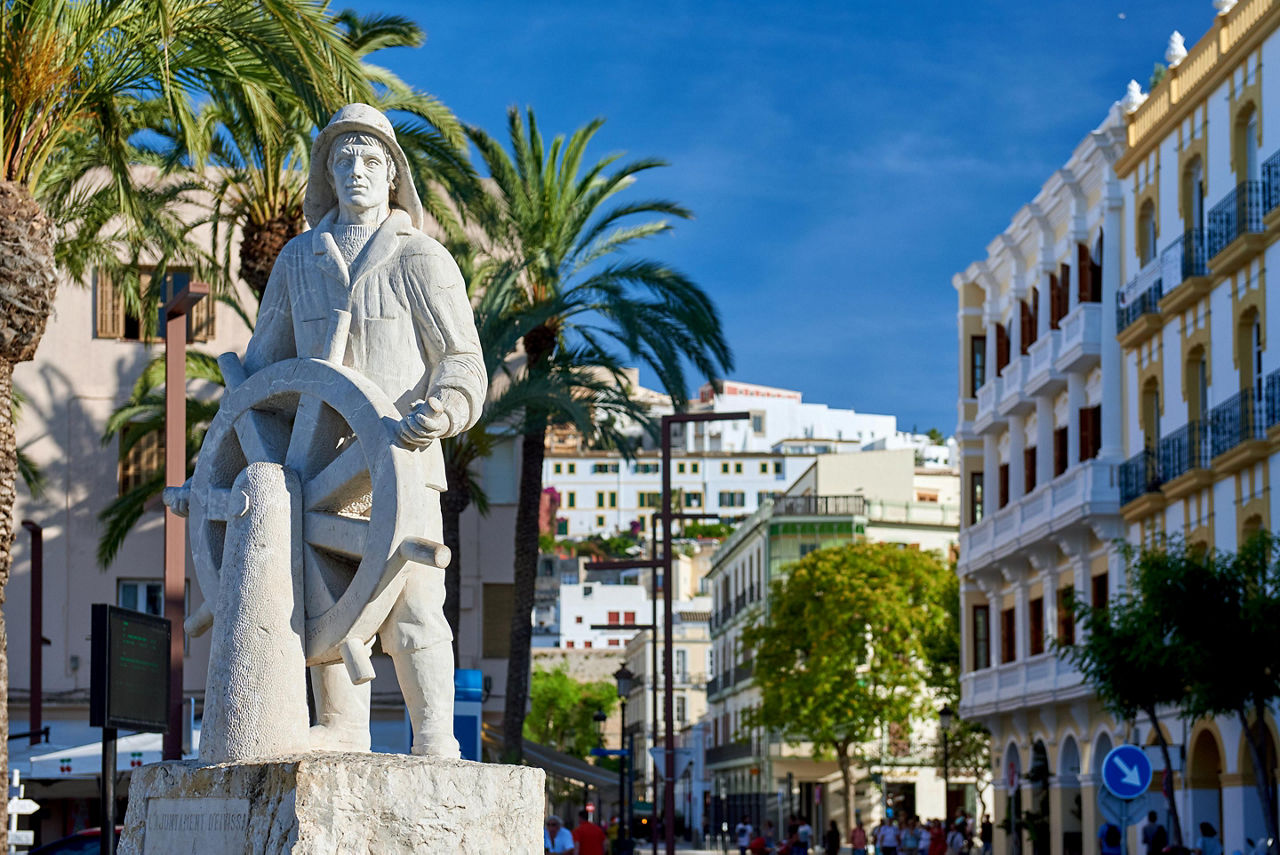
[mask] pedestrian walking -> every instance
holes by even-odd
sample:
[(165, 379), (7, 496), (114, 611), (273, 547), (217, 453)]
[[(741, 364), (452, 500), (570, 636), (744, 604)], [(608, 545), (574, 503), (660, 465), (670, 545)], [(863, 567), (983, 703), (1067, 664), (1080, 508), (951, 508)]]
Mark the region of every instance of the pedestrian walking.
[(572, 838), (576, 846), (575, 855), (605, 855), (605, 843), (607, 839), (607, 835), (601, 827), (590, 820), (590, 816), (586, 810), (579, 810), (578, 815), (578, 822), (572, 832)]
[(876, 842), (877, 855), (897, 855), (899, 842), (899, 829), (892, 820), (888, 820), (878, 828), (879, 833)]
[(1153, 810), (1148, 812), (1147, 818), (1140, 831), (1140, 838), (1146, 855), (1161, 855), (1168, 842), (1167, 832), (1164, 827), (1158, 820), (1158, 813)]
[[(1099, 847), (1101, 855), (1122, 855), (1122, 841), (1123, 835), (1121, 829), (1116, 825), (1110, 822), (1105, 822), (1100, 828), (1098, 834)], [(1213, 855), (1222, 855), (1220, 851)]]
[(739, 849), (740, 855), (746, 855), (752, 839), (754, 829), (750, 822), (749, 816), (743, 815), (740, 821), (735, 828), (735, 833), (736, 843)]
[(863, 821), (860, 818), (850, 833), (850, 843), (853, 851), (853, 855), (867, 855), (868, 840)]
[(573, 837), (569, 830), (564, 828), (562, 820), (557, 816), (547, 818), (544, 833), (544, 849), (547, 855), (561, 855), (561, 853), (573, 853), (575, 848)]
[(1198, 855), (1222, 855), (1222, 845), (1215, 828), (1210, 822), (1200, 822), (1200, 835), (1193, 850)]
[(833, 818), (830, 823), (824, 839), (824, 850), (827, 855), (838, 855), (841, 848), (841, 835), (836, 821)]

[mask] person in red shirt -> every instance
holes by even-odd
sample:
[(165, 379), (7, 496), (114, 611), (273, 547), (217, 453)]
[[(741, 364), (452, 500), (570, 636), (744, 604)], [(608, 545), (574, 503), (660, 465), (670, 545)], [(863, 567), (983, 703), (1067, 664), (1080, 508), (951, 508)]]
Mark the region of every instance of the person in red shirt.
[(578, 813), (578, 822), (572, 833), (573, 839), (576, 845), (576, 855), (605, 855), (606, 833), (600, 826), (590, 821), (588, 812), (581, 809)]

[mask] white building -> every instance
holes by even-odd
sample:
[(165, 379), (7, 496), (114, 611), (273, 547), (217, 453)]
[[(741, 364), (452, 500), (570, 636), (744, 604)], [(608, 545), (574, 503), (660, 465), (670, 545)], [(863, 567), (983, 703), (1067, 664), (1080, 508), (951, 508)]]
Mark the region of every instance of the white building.
[[(821, 455), (784, 495), (768, 501), (730, 536), (715, 554), (707, 581), (713, 592), (711, 671), (707, 689), (711, 730), (706, 762), (713, 793), (712, 822), (733, 821), (747, 813), (757, 824), (766, 817), (777, 821), (795, 805), (813, 806), (815, 829), (835, 818), (847, 830), (841, 779), (836, 762), (814, 760), (808, 746), (782, 744), (764, 732), (744, 726), (744, 714), (759, 704), (759, 693), (752, 683), (753, 665), (740, 642), (744, 628), (767, 612), (770, 583), (786, 573), (788, 564), (819, 548), (864, 538), (953, 555), (959, 521), (959, 479), (956, 473), (916, 468), (914, 449)], [(901, 809), (927, 817), (944, 815), (944, 794), (923, 746), (933, 744), (926, 728), (913, 735), (914, 750), (901, 757), (902, 765), (883, 770), (887, 792)], [(880, 795), (864, 788), (855, 793), (854, 804), (870, 828), (880, 814)], [(778, 797), (790, 781), (793, 791)]]
[[(1153, 743), (1150, 724), (1117, 722), (1103, 710), (1077, 672), (1051, 652), (1050, 642), (1071, 643), (1078, 635), (1065, 604), (1078, 595), (1101, 605), (1125, 587), (1124, 565), (1114, 542), (1157, 547), (1166, 535), (1231, 552), (1254, 530), (1273, 527), (1271, 479), (1280, 461), (1268, 441), (1280, 419), (1280, 357), (1266, 346), (1266, 326), (1278, 307), (1268, 304), (1265, 276), (1280, 221), (1279, 139), (1269, 121), (1280, 122), (1280, 6), (1265, 0), (1224, 3), (1209, 31), (1188, 53), (1178, 37), (1169, 43), (1169, 74), (1147, 97), (1131, 82), (1129, 93), (989, 246), (983, 259), (956, 276), (961, 375), (957, 438), (961, 444), (965, 511), (960, 543), (963, 629), (962, 715), (983, 721), (993, 732), (994, 769), (1015, 771), (1023, 784), (1011, 792), (997, 774), (996, 822), (1033, 813), (1041, 827), (1036, 851), (1054, 855), (1097, 852), (1099, 772), (1106, 753), (1119, 742)], [(1202, 821), (1219, 828), (1225, 852), (1266, 835), (1241, 726), (1231, 719), (1184, 723), (1169, 709), (1160, 720), (1177, 767), (1173, 790), (1188, 847)], [(996, 830), (996, 852), (1021, 852), (1022, 842)], [(1277, 744), (1274, 715), (1268, 714), (1263, 741)]]

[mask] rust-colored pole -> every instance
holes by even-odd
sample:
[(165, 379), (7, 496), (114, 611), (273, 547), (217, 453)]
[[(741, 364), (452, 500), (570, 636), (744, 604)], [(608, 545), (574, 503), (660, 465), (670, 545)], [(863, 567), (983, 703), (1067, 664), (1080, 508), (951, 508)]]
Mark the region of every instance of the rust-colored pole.
[[(186, 387), (185, 364), (187, 337), (187, 313), (209, 291), (205, 283), (192, 282), (179, 292), (170, 296), (165, 308), (166, 328), (165, 379), (165, 487), (181, 487), (186, 480)], [(164, 734), (163, 760), (182, 760), (183, 677), (186, 564), (186, 521), (166, 506), (164, 510), (164, 616), (171, 625), (169, 667), (168, 728)]]
[(30, 677), (29, 737), (31, 745), (38, 745), (41, 739), (43, 707), (43, 548), (42, 527), (31, 520), (23, 520), (21, 524), (31, 535), (31, 554)]

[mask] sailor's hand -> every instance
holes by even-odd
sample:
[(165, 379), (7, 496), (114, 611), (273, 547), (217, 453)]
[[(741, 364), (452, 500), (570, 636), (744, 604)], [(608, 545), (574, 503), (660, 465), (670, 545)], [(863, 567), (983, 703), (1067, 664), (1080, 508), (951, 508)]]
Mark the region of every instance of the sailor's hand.
[(417, 406), (400, 421), (398, 432), (398, 438), (401, 444), (409, 448), (423, 448), (429, 446), (432, 441), (448, 433), (451, 423), (450, 418), (443, 411), (443, 404), (439, 398), (432, 396)]

